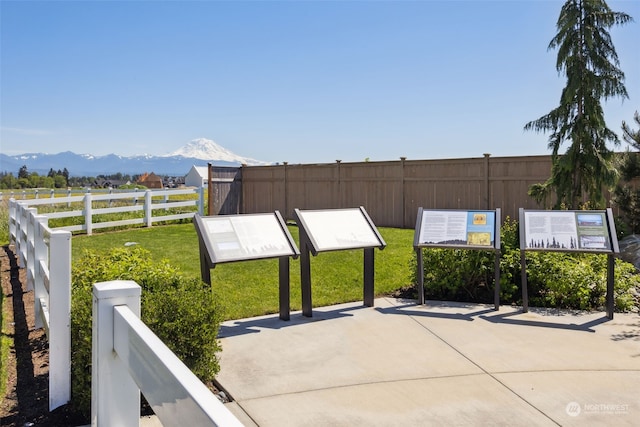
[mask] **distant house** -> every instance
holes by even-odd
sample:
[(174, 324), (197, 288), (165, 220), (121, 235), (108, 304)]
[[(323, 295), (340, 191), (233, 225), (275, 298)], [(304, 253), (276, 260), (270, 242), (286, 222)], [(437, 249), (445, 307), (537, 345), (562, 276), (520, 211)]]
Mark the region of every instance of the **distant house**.
[(146, 172), (138, 179), (137, 184), (142, 185), (150, 189), (163, 189), (163, 182), (161, 177), (153, 173), (154, 172), (147, 174)]
[(95, 179), (91, 186), (94, 188), (117, 188), (122, 185), (125, 185), (130, 184), (130, 181), (122, 180), (100, 179)]
[(184, 186), (185, 177), (183, 176), (164, 176), (163, 179), (163, 184), (164, 188), (176, 188)]
[(208, 177), (208, 166), (193, 166), (185, 177), (184, 181), (184, 185), (188, 187), (201, 187), (207, 185)]

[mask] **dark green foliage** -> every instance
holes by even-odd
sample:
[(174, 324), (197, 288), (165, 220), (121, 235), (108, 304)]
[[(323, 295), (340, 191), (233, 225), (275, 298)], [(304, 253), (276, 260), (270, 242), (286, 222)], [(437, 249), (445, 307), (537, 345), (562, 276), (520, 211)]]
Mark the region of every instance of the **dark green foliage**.
[[(629, 98), (624, 83), (624, 74), (619, 67), (619, 60), (609, 32), (611, 27), (632, 22), (632, 18), (627, 14), (612, 11), (604, 0), (567, 0), (563, 6), (556, 25), (557, 33), (549, 44), (548, 49), (557, 49), (556, 70), (566, 76), (566, 85), (561, 94), (559, 105), (547, 114), (525, 125), (525, 129), (540, 132), (550, 132), (548, 147), (552, 150), (553, 163), (550, 177), (545, 183), (533, 185), (528, 194), (541, 204), (555, 191), (557, 209), (562, 203), (571, 209), (578, 209), (584, 195), (598, 206), (604, 206), (603, 187), (614, 185), (617, 177), (613, 162), (613, 152), (606, 143), (620, 144), (617, 135), (606, 126), (601, 101), (616, 97)], [(560, 153), (561, 145), (566, 142), (570, 143), (564, 154)]]
[(620, 155), (618, 167), (620, 174), (620, 181), (614, 191), (614, 200), (621, 210), (624, 228), (621, 227), (622, 231), (621, 235), (635, 234), (640, 233), (640, 188), (638, 185), (638, 178), (640, 178), (640, 139), (640, 116), (636, 110), (634, 116), (634, 120), (639, 129), (634, 130), (624, 121), (622, 125), (623, 133), (623, 139), (633, 147), (636, 151), (632, 151), (628, 150)]
[(71, 317), (72, 333), (72, 404), (88, 417), (90, 411), (91, 387), (91, 337), (92, 287), (95, 283), (113, 280), (134, 280), (142, 287), (141, 308), (141, 318), (149, 328), (204, 382), (212, 381), (219, 369), (216, 353), (221, 350), (216, 338), (222, 316), (221, 309), (213, 299), (210, 288), (198, 280), (184, 276), (165, 262), (153, 262), (149, 252), (141, 248), (117, 248), (107, 253), (87, 252), (73, 264), (72, 305)]
[(30, 173), (25, 164), (19, 169), (17, 179), (12, 173), (8, 173), (4, 171), (0, 171), (0, 189), (9, 189), (44, 188), (65, 188), (68, 184), (68, 171), (66, 177), (62, 171), (55, 172), (52, 168), (46, 176), (34, 172)]
[(494, 257), (493, 253), (486, 251), (477, 251), (473, 250), (429, 248), (423, 250), (425, 293), (425, 299), (436, 299), (462, 301), (491, 302), (493, 297), (493, 275)]
[[(527, 277), (530, 305), (535, 306), (589, 310), (604, 309), (606, 293), (607, 256), (598, 254), (527, 251), (526, 255), (527, 265)], [(424, 249), (425, 299), (432, 299), (489, 303), (493, 301), (494, 283), (494, 257), (491, 252), (459, 249)], [(501, 230), (501, 255), (500, 270), (501, 304), (521, 304), (521, 267), (517, 221), (506, 217)], [(640, 278), (632, 264), (616, 259), (615, 268), (615, 308), (619, 311), (626, 311), (634, 305), (632, 289), (640, 285)]]

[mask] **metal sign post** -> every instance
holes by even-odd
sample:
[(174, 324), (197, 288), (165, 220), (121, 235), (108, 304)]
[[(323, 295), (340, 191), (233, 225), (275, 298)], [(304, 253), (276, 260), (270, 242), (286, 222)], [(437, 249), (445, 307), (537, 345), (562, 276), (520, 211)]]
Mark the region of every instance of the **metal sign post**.
[(525, 251), (548, 251), (569, 252), (603, 254), (607, 255), (607, 276), (606, 307), (607, 317), (613, 320), (614, 310), (614, 279), (615, 257), (620, 251), (615, 226), (613, 214), (611, 208), (604, 210), (578, 211), (558, 211), (526, 210), (520, 207), (519, 214), (521, 258), (521, 267), (523, 312), (527, 312), (529, 304)]
[(348, 209), (310, 210), (303, 210), (295, 209), (294, 214), (300, 230), (299, 234), (301, 251), (300, 258), (301, 280), (302, 312), (305, 317), (312, 317), (312, 297), (310, 255), (317, 256), (320, 252), (341, 250), (358, 249), (364, 249), (363, 282), (363, 305), (370, 307), (374, 306), (374, 248), (384, 249), (387, 245), (363, 207)]
[(425, 302), (424, 289), (424, 273), (423, 248), (440, 248), (478, 250), (494, 250), (495, 256), (494, 273), (495, 277), (494, 304), (495, 310), (499, 310), (500, 298), (500, 258), (501, 254), (500, 229), (501, 218), (500, 209), (490, 210), (425, 210), (420, 206), (417, 217), (414, 238), (414, 247), (417, 259), (417, 281), (418, 303), (422, 306)]
[(199, 239), (199, 243), (201, 270), (201, 277), (204, 282), (211, 285), (210, 269), (221, 263), (263, 259), (279, 258), (279, 316), (281, 320), (290, 320), (290, 300), (289, 257), (297, 258), (300, 253), (292, 238), (280, 213), (276, 211), (271, 214), (249, 214), (201, 217), (200, 215), (194, 215), (194, 223)]

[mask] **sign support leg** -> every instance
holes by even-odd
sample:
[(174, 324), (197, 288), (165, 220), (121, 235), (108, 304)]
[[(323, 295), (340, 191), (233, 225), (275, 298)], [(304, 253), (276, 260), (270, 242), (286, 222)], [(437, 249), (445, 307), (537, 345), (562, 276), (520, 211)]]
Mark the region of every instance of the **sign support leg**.
[(201, 240), (199, 243), (200, 260), (201, 276), (202, 281), (206, 283), (211, 286), (210, 268), (206, 254), (207, 250)]
[(365, 306), (370, 307), (374, 306), (374, 248), (364, 248), (364, 295), (363, 297)]
[(279, 308), (280, 312), (279, 317), (282, 320), (290, 320), (290, 281), (289, 277), (290, 267), (289, 257), (279, 257)]
[(523, 313), (528, 313), (528, 307), (529, 303), (528, 298), (527, 275), (526, 270), (526, 262), (525, 251), (521, 249), (521, 267), (522, 289), (522, 293)]
[(425, 305), (424, 280), (424, 274), (423, 259), (422, 248), (416, 248), (417, 270), (417, 285), (416, 283), (418, 297), (417, 298), (419, 305)]
[(307, 245), (303, 243), (300, 258), (301, 291), (302, 301), (302, 314), (306, 317), (312, 317), (312, 298), (311, 293), (310, 260), (310, 253)]
[(500, 303), (500, 293), (501, 289), (500, 284), (500, 265), (501, 251), (495, 251), (495, 261), (494, 270), (495, 274), (494, 297), (494, 305), (495, 311), (499, 311)]
[(606, 303), (607, 319), (613, 319), (614, 315), (614, 309), (615, 305), (614, 296), (614, 279), (615, 259), (612, 254), (608, 254), (607, 285), (606, 299)]

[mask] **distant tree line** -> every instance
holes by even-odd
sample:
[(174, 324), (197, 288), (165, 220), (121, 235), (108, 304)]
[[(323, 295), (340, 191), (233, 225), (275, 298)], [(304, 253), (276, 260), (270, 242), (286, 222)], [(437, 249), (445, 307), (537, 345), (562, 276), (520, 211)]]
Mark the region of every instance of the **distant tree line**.
[(55, 171), (52, 168), (47, 175), (41, 175), (36, 172), (29, 172), (26, 166), (21, 166), (16, 177), (10, 172), (0, 172), (0, 189), (16, 189), (39, 188), (67, 188), (69, 179), (69, 173), (67, 169)]
[(46, 175), (41, 175), (36, 172), (29, 172), (27, 166), (23, 165), (18, 171), (17, 176), (10, 172), (0, 172), (0, 189), (20, 189), (43, 188), (48, 188), (52, 189), (74, 187), (92, 187), (97, 182), (101, 181), (136, 182), (138, 175), (132, 175), (118, 173), (107, 175), (101, 174), (94, 177), (87, 176), (77, 177), (70, 177), (69, 171), (65, 168), (57, 171), (51, 168)]

